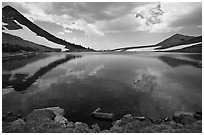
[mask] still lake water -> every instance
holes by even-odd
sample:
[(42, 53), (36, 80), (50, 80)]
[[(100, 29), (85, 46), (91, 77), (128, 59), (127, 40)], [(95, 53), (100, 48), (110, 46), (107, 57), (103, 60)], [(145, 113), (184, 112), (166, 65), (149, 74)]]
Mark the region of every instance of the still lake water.
[(102, 126), (109, 125), (105, 122), (101, 122), (92, 118), (89, 114), (99, 107), (105, 112), (110, 112), (116, 115), (115, 119), (119, 119), (124, 115), (129, 113), (156, 118), (173, 115), (175, 111), (183, 111), (194, 112), (202, 109), (202, 54), (162, 53), (123, 53), (55, 53), (41, 54), (30, 58), (11, 61), (2, 62), (2, 85), (3, 89), (2, 104), (2, 110), (3, 114), (9, 111), (16, 113), (20, 113), (24, 116), (37, 108), (41, 108), (57, 106), (65, 109), (65, 117), (69, 120), (74, 122), (79, 121), (91, 124), (97, 123)]

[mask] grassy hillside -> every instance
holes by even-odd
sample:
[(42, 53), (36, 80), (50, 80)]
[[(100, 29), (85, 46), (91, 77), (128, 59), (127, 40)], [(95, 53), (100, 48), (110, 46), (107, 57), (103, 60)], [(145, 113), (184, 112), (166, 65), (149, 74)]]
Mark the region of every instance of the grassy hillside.
[(58, 51), (58, 52), (62, 50), (60, 49), (55, 49), (51, 48), (38, 44), (25, 40), (17, 36), (11, 35), (3, 32), (2, 35), (2, 50), (3, 54), (5, 52), (54, 52)]

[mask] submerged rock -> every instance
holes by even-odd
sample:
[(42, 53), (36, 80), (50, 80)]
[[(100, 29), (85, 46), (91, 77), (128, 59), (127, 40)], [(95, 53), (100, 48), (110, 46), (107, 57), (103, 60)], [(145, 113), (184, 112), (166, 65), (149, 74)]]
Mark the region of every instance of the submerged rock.
[(199, 111), (195, 113), (192, 115), (198, 120), (202, 120), (202, 111)]
[(167, 122), (172, 120), (168, 117), (164, 117), (166, 118), (162, 118), (164, 122)]
[(53, 112), (56, 116), (64, 116), (64, 109), (63, 109), (59, 107), (47, 107), (49, 108), (37, 109), (35, 110), (49, 110)]
[(7, 122), (12, 122), (20, 118), (19, 115), (17, 115), (11, 112), (7, 112), (6, 114), (2, 115), (2, 121)]
[(184, 125), (188, 124), (192, 124), (195, 120), (196, 122), (195, 116), (194, 118), (193, 113), (187, 112), (176, 112), (172, 118), (172, 120), (176, 121), (176, 122)]
[(146, 119), (145, 117), (141, 116), (136, 116), (132, 118), (142, 121)]
[(14, 88), (3, 88), (2, 91), (2, 95), (5, 95), (10, 93), (14, 91)]
[(177, 117), (181, 115), (188, 115), (193, 116), (193, 113), (191, 112), (178, 111), (174, 113), (174, 116)]
[(114, 117), (115, 116), (111, 113), (107, 113), (99, 112), (101, 109), (102, 108), (98, 108), (93, 112), (92, 111), (91, 116), (94, 118), (107, 121), (113, 121)]
[(128, 118), (132, 117), (132, 114), (127, 114), (122, 117), (124, 118)]

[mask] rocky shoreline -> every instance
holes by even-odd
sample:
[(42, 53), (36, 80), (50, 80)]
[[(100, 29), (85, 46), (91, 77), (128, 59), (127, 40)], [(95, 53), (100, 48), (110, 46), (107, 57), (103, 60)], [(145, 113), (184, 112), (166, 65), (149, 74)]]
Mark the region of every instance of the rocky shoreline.
[(20, 115), (16, 115), (10, 112), (2, 116), (2, 132), (5, 133), (11, 132), (9, 133), (163, 133), (161, 132), (170, 133), (202, 133), (202, 112), (200, 111), (194, 113), (184, 112), (176, 112), (171, 118), (165, 117), (167, 118), (155, 119), (148, 118), (141, 116), (136, 116), (129, 114), (123, 116), (123, 118), (113, 122), (111, 128), (107, 130), (101, 130), (99, 126), (96, 124), (89, 126), (87, 124), (80, 122), (72, 122), (68, 120), (64, 117), (64, 110), (59, 107), (51, 107), (49, 108), (37, 109), (33, 111), (23, 119)]

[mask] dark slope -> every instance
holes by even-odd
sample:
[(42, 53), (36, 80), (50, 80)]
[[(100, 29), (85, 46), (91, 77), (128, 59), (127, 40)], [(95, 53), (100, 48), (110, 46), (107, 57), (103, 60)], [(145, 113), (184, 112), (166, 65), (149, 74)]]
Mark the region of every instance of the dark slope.
[(160, 49), (165, 49), (170, 47), (177, 46), (183, 44), (187, 41), (192, 39), (196, 37), (192, 36), (188, 36), (180, 34), (176, 34), (168, 38), (157, 44), (155, 45), (160, 46), (162, 47), (157, 48), (157, 50)]
[(141, 46), (129, 47), (119, 48), (111, 50), (111, 51), (115, 51), (120, 50), (125, 51), (130, 49), (134, 49), (145, 48), (152, 47), (156, 47), (158, 45), (149, 45), (147, 46)]
[(48, 52), (61, 51), (61, 49), (55, 49), (51, 48), (38, 44), (25, 40), (17, 36), (12, 35), (2, 32), (2, 52), (22, 52), (26, 51), (35, 52)]
[(8, 24), (6, 25), (2, 25), (3, 30), (6, 28), (10, 30), (15, 30), (22, 29), (22, 27), (16, 23), (13, 19), (14, 18), (9, 17), (5, 17), (3, 13), (2, 16), (2, 22)]
[(169, 51), (170, 52), (181, 52), (194, 53), (202, 53), (202, 44), (197, 44), (199, 45), (196, 45), (188, 47), (181, 49)]
[(183, 44), (189, 44), (202, 42), (202, 36), (198, 36), (198, 37), (193, 38), (184, 42)]
[[(77, 51), (88, 50), (88, 49), (82, 46), (73, 44), (59, 38), (51, 34), (39, 27), (35, 24), (30, 21), (19, 12), (17, 10), (10, 6), (4, 6), (2, 10), (2, 18), (3, 22), (11, 22), (8, 24), (12, 24), (13, 26), (17, 26), (13, 20), (15, 20), (19, 23), (26, 26), (27, 27), (32, 31), (38, 35), (36, 36), (40, 36), (43, 37), (52, 42), (57, 44), (64, 45), (69, 49), (73, 51)], [(9, 26), (4, 26), (7, 27), (9, 30), (10, 26), (12, 29), (12, 26), (8, 25)]]
[(202, 40), (202, 36), (198, 36), (200, 37), (196, 37), (189, 40), (183, 42), (182, 45), (188, 44), (199, 43), (201, 43), (196, 45), (195, 45), (181, 49), (174, 50), (168, 51), (166, 52), (180, 52), (195, 53), (202, 53), (202, 42), (201, 44)]

